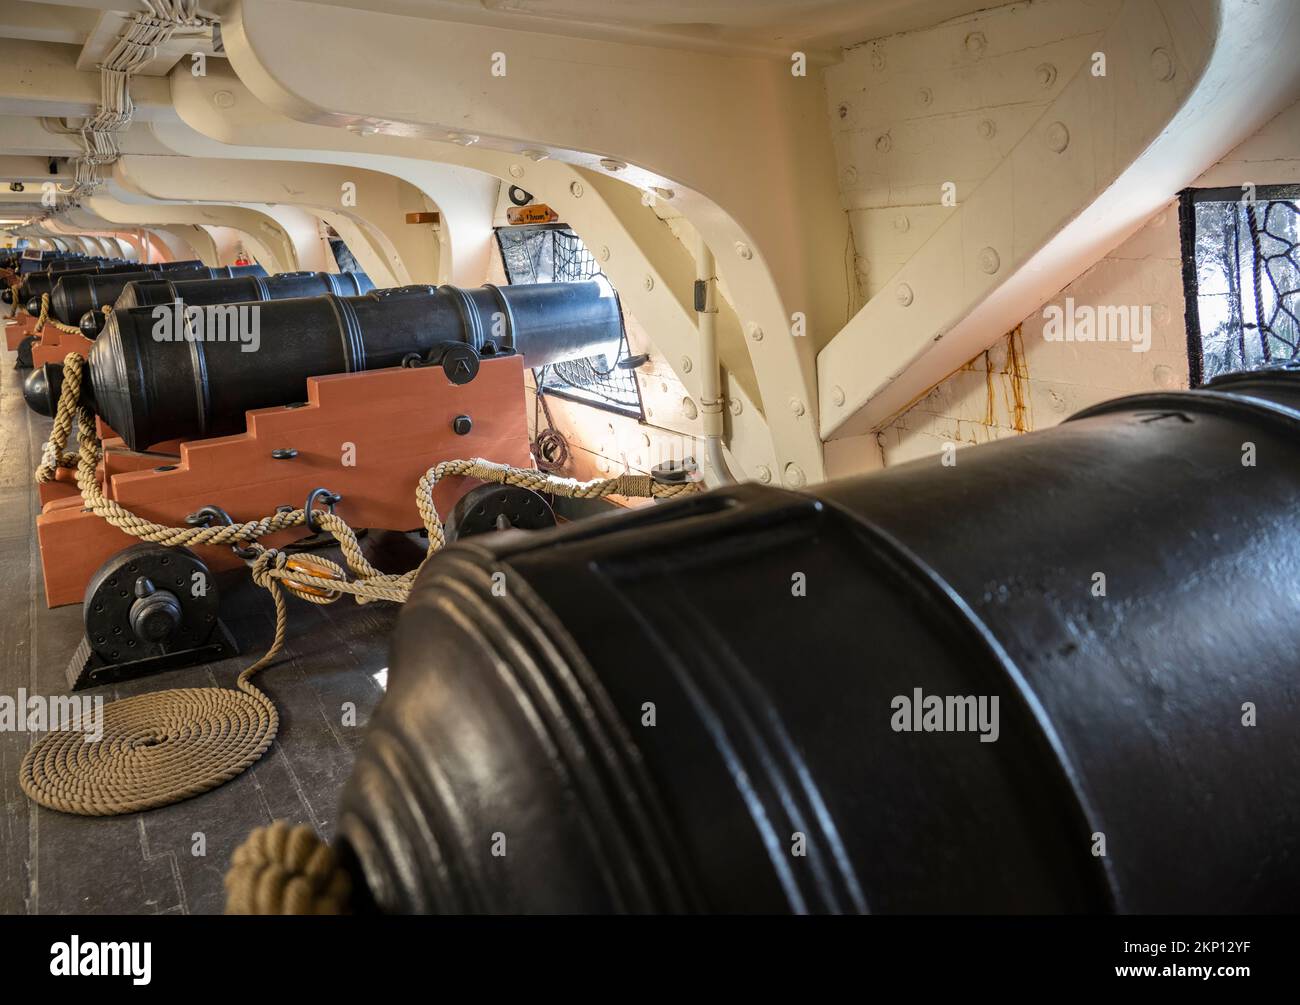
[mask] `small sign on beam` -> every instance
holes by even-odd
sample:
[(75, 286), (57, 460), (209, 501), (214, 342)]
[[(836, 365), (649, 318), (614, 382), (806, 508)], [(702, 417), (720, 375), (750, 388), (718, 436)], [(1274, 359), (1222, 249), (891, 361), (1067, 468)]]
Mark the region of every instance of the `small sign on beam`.
[(407, 213), (405, 218), (407, 224), (436, 224), (440, 223), (440, 213), (432, 211), (423, 211)]
[(557, 213), (550, 207), (544, 204), (532, 204), (520, 207), (514, 206), (507, 208), (506, 215), (508, 223), (512, 225), (531, 225), (553, 223), (558, 222), (559, 218)]

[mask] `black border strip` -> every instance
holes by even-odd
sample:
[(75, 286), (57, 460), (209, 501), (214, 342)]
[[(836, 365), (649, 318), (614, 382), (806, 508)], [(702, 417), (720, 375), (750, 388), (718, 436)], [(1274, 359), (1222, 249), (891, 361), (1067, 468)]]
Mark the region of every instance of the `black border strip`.
[[(1179, 192), (1179, 216), (1180, 250), (1185, 308), (1185, 322), (1188, 356), (1189, 387), (1195, 389), (1204, 385), (1203, 346), (1199, 320), (1199, 299), (1195, 249), (1196, 229), (1195, 204), (1199, 201), (1210, 201), (1203, 193), (1236, 191), (1239, 195), (1241, 190), (1217, 189), (1188, 189)], [(1222, 197), (1212, 201), (1229, 201)]]
[[(1244, 185), (1203, 188), (1188, 188), (1179, 193), (1180, 197), (1190, 195), (1193, 202), (1241, 202), (1245, 191)], [(1300, 184), (1265, 184), (1254, 186), (1255, 201), (1278, 201), (1283, 200), (1300, 201)]]

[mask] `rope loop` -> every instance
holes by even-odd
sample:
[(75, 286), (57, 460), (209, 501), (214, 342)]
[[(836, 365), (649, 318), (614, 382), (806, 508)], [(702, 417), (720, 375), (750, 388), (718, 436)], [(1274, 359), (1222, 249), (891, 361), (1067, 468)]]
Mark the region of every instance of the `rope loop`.
[(251, 566), (251, 578), (257, 586), (270, 590), (273, 580), (271, 574), (272, 570), (277, 570), (284, 567), (287, 557), (284, 553), (272, 548), (265, 548), (259, 545), (255, 547), (258, 553)]
[(41, 304), (39, 316), (33, 330), (36, 344), (41, 341), (39, 336), (47, 324), (64, 333), (80, 335), (82, 331), (77, 327), (65, 324), (50, 315), (50, 293), (43, 293), (41, 297)]
[[(358, 602), (405, 602), (421, 569), (447, 542), (433, 496), (435, 486), (446, 477), (458, 476), (579, 498), (602, 498), (612, 495), (666, 498), (698, 491), (694, 483), (659, 484), (647, 475), (630, 474), (584, 482), (474, 458), (445, 460), (427, 469), (416, 485), (416, 504), (429, 539), (421, 566), (402, 574), (383, 573), (370, 563), (348, 522), (330, 509), (285, 509), (257, 520), (173, 527), (141, 518), (105, 496), (96, 472), (103, 453), (93, 413), (80, 399), (86, 360), (72, 352), (63, 361), (63, 383), (54, 423), (34, 478), (39, 484), (55, 480), (59, 468), (74, 468), (84, 506), (116, 528), (142, 540), (166, 546), (243, 545), (254, 583), (269, 592), (275, 608), (275, 636), (266, 654), (240, 673), (235, 688), (189, 688), (155, 692), (105, 705), (103, 738), (89, 743), (80, 731), (51, 732), (30, 748), (20, 767), (20, 785), (30, 798), (46, 807), (83, 815), (111, 815), (155, 808), (197, 795), (232, 779), (257, 761), (271, 745), (278, 728), (278, 713), (272, 700), (250, 681), (283, 650), (287, 627), (286, 591), (309, 603), (328, 605), (347, 593)], [(296, 906), (314, 902), (286, 871), (261, 859), (249, 860), (249, 880), (236, 880), (241, 904), (291, 902)], [(294, 556), (259, 543), (264, 536), (310, 523), (336, 538), (348, 570), (326, 558)], [(79, 443), (76, 454), (65, 449), (75, 424)]]

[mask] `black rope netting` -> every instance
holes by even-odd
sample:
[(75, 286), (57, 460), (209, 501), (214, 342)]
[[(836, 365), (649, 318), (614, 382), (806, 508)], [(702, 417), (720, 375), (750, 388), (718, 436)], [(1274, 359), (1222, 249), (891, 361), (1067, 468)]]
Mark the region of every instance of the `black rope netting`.
[(1204, 382), (1224, 372), (1257, 368), (1300, 359), (1300, 204), (1291, 199), (1200, 201), (1195, 206), (1195, 255), (1197, 307), (1201, 337), (1201, 378)]
[[(580, 282), (604, 275), (596, 259), (572, 230), (562, 226), (519, 226), (499, 229), (496, 234), (509, 283)], [(641, 401), (633, 370), (618, 366), (630, 356), (625, 332), (604, 354), (553, 365), (534, 371), (537, 387), (641, 417)]]

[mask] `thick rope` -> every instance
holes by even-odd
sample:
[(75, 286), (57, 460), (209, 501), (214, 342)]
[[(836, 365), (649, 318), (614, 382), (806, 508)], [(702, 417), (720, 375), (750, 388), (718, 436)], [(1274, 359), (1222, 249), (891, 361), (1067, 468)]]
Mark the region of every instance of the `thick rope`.
[(335, 915), (349, 913), (351, 879), (332, 849), (306, 824), (291, 828), (284, 821), (277, 821), (268, 827), (257, 827), (236, 850), (224, 882), (227, 893), (226, 913), (233, 915)]
[(268, 661), (265, 657), (239, 675), (237, 691), (224, 688), (192, 688), (164, 690), (105, 704), (101, 739), (89, 743), (82, 732), (52, 731), (29, 750), (20, 767), (19, 784), (27, 796), (43, 806), (79, 815), (108, 816), (153, 809), (187, 799), (224, 784), (260, 759), (272, 742), (278, 729), (278, 713), (272, 700), (247, 680)]
[(79, 455), (70, 453), (65, 449), (73, 427), (79, 420), (78, 405), (80, 399), (82, 376), (82, 368), (78, 366), (69, 367), (64, 365), (64, 383), (56, 410), (52, 431), (42, 449), (42, 458), (35, 473), (35, 479), (38, 484), (54, 481), (59, 468), (76, 468)]
[[(444, 528), (433, 499), (433, 488), (445, 477), (457, 475), (579, 498), (601, 498), (611, 495), (669, 497), (697, 491), (693, 483), (662, 484), (647, 476), (629, 474), (583, 482), (477, 459), (443, 461), (428, 470), (417, 482), (416, 504), (429, 538), (422, 566), (399, 576), (380, 572), (365, 558), (355, 533), (342, 518), (328, 511), (313, 511), (315, 523), (335, 536), (353, 579), (337, 564), (322, 558), (298, 559), (259, 544), (260, 537), (307, 523), (308, 514), (301, 508), (230, 526), (172, 527), (144, 519), (104, 496), (96, 474), (103, 452), (93, 413), (80, 402), (85, 359), (72, 352), (63, 361), (63, 384), (52, 430), (35, 475), (37, 483), (52, 481), (60, 467), (74, 467), (84, 506), (127, 534), (164, 546), (245, 545), (256, 551), (251, 578), (272, 595), (276, 614), (275, 639), (266, 654), (240, 674), (234, 690), (219, 688), (178, 689), (151, 693), (105, 705), (103, 738), (88, 743), (81, 732), (51, 732), (29, 750), (20, 767), (20, 784), (27, 795), (39, 804), (71, 813), (103, 816), (151, 809), (192, 797), (226, 782), (256, 762), (270, 746), (278, 727), (278, 715), (271, 699), (250, 682), (253, 676), (272, 662), (283, 647), (288, 621), (283, 589), (311, 603), (329, 603), (348, 593), (360, 603), (375, 601), (405, 602), (420, 568), (446, 544)], [(78, 452), (66, 451), (74, 423), (78, 432)]]
[[(50, 294), (44, 293), (41, 298), (41, 305), (38, 318), (33, 330), (35, 337), (39, 335), (47, 324), (62, 332), (70, 334), (81, 334), (80, 329), (74, 326), (65, 324), (54, 318), (50, 317)], [(36, 337), (36, 343), (40, 341), (39, 337)]]

